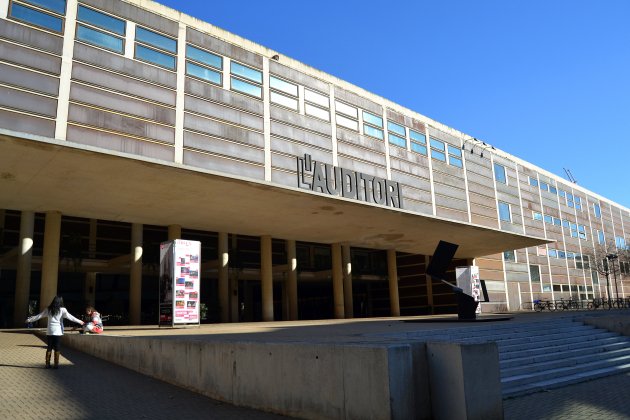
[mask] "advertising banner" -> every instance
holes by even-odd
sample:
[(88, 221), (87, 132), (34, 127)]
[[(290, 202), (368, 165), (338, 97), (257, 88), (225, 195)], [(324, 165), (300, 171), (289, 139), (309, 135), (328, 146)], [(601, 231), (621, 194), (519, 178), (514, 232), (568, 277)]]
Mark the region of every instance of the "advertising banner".
[[(457, 286), (462, 289), (462, 292), (470, 296), (477, 302), (481, 301), (481, 287), (479, 273), (479, 266), (465, 266), (463, 267), (456, 267), (456, 272)], [(480, 313), (482, 307), (478, 306), (477, 309), (477, 313)]]
[(200, 257), (201, 245), (199, 241), (175, 240), (160, 244), (160, 296), (159, 325), (200, 324)]

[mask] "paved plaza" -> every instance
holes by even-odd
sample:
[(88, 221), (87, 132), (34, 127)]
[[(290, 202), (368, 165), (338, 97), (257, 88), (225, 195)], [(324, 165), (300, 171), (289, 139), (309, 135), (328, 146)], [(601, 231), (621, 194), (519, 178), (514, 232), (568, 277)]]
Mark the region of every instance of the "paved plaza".
[[(63, 349), (60, 368), (47, 370), (43, 367), (45, 344), (29, 330), (0, 330), (0, 418), (40, 419), (49, 417), (69, 419), (169, 419), (180, 417), (195, 419), (278, 419), (286, 417), (230, 405), (148, 377), (68, 348)], [(504, 400), (505, 420), (528, 419), (630, 419), (630, 374), (621, 374), (553, 390)], [(329, 321), (290, 323), (224, 324), (205, 327), (214, 331), (205, 337), (223, 340), (258, 339), (285, 341), (297, 339), (300, 334), (324, 337), (332, 341), (353, 336), (357, 338), (364, 333), (381, 333), (392, 330), (401, 331), (437, 328), (434, 323), (400, 323), (392, 319), (381, 320)], [(108, 334), (117, 335), (156, 335), (156, 329), (139, 327), (135, 332), (132, 328), (109, 329)], [(170, 339), (194, 333), (190, 330), (161, 330), (159, 334), (171, 334)], [(513, 321), (530, 320), (538, 314), (516, 316)], [(443, 323), (438, 328), (461, 327), (461, 324)], [(353, 335), (350, 331), (361, 332)]]

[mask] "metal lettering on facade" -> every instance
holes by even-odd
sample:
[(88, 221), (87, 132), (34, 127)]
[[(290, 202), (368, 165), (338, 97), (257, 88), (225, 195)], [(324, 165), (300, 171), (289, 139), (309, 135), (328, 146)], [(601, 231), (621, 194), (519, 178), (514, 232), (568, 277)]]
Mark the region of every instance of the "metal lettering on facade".
[(313, 160), (309, 154), (305, 154), (303, 158), (297, 156), (297, 167), (298, 187), (321, 193), (364, 201), (397, 208), (403, 208), (402, 192), (399, 183), (381, 178), (334, 166)]

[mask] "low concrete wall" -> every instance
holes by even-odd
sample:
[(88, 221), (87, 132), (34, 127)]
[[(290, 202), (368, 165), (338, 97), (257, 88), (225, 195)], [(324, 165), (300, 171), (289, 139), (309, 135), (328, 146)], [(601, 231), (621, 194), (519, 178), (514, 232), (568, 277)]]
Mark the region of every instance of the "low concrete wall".
[(627, 336), (630, 336), (630, 317), (627, 312), (625, 314), (621, 314), (608, 316), (586, 317), (579, 320), (583, 323), (614, 332)]
[(431, 419), (427, 376), (425, 344), (378, 344), (350, 345), (295, 343), (240, 343), (195, 341), (178, 338), (160, 338), (66, 335), (63, 340), (65, 345), (158, 379), (198, 392), (212, 398), (238, 405), (308, 419)]

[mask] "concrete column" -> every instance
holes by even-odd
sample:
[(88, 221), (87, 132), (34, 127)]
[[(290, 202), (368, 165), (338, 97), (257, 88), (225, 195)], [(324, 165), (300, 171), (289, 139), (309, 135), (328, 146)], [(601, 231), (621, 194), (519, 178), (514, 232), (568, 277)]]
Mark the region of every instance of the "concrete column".
[(220, 313), (220, 318), (221, 322), (229, 322), (229, 257), (228, 234), (223, 232), (219, 232), (218, 237), (218, 257), (219, 261), (218, 274), (218, 297)]
[(48, 306), (57, 293), (58, 279), (59, 259), (61, 228), (61, 213), (56, 211), (50, 211), (46, 213), (45, 220), (44, 241), (43, 248), (41, 282), (40, 297), (40, 311)]
[(168, 228), (168, 239), (169, 241), (179, 239), (181, 239), (182, 233), (182, 227), (179, 225), (169, 225)]
[(141, 324), (141, 304), (142, 272), (142, 258), (143, 250), (142, 246), (143, 238), (143, 224), (132, 223), (131, 242), (131, 248), (130, 279), (129, 302), (129, 320), (131, 325), (137, 325)]
[[(427, 274), (425, 274), (426, 283), (427, 303), (429, 307), (429, 314), (434, 314), (434, 303), (433, 299), (432, 280), (431, 276)], [(427, 254), (425, 257), (425, 270), (428, 266), (430, 262), (430, 258)]]
[(296, 241), (292, 240), (288, 240), (286, 243), (287, 257), (287, 263), (288, 267), (286, 285), (288, 305), (288, 320), (298, 320), (298, 301), (297, 278), (297, 268), (296, 245)]
[(343, 319), (345, 315), (344, 304), (343, 279), (342, 260), (342, 255), (341, 244), (337, 243), (332, 245), (332, 273), (333, 287), (334, 309), (334, 315), (336, 319)]
[(399, 299), (398, 282), (397, 267), (396, 250), (388, 250), (387, 253), (388, 270), (389, 286), (390, 302), (391, 312), (391, 316), (400, 316), (400, 306)]
[(349, 245), (342, 245), (342, 258), (343, 280), (344, 306), (345, 318), (354, 318), (353, 307), (353, 299), (352, 276), (351, 253), (351, 249)]
[[(239, 322), (239, 270), (233, 268), (229, 276), (229, 282), (228, 291), (230, 322)], [(230, 249), (237, 250), (238, 244), (238, 235), (231, 235), (231, 245)]]
[(31, 267), (33, 244), (34, 222), (34, 212), (30, 211), (23, 211), (21, 214), (19, 251), (17, 263), (16, 286), (14, 304), (14, 325), (17, 327), (22, 327), (27, 316), (30, 291)]
[(273, 294), (273, 283), (272, 260), (272, 241), (271, 236), (266, 235), (261, 237), (261, 271), (260, 269), (261, 277), (262, 312), (262, 317), (263, 321), (274, 321)]
[(84, 291), (84, 295), (83, 293), (84, 300), (87, 305), (95, 306), (95, 293), (96, 281), (97, 273), (93, 272), (89, 272), (85, 274)]

